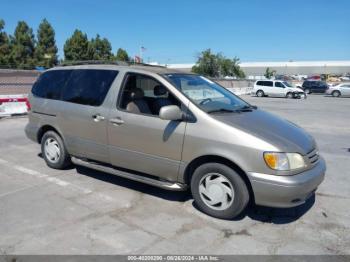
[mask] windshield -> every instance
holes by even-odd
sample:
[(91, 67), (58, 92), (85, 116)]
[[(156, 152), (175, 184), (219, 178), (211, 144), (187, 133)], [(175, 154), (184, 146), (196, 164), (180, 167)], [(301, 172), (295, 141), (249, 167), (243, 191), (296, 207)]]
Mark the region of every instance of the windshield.
[(202, 76), (189, 74), (165, 74), (165, 78), (169, 81), (179, 90), (185, 95), (199, 107), (203, 110), (208, 113), (217, 112), (232, 112), (252, 107), (247, 103), (233, 94), (233, 93), (216, 83)]
[(284, 81), (283, 84), (287, 87), (293, 87), (293, 85), (288, 82)]

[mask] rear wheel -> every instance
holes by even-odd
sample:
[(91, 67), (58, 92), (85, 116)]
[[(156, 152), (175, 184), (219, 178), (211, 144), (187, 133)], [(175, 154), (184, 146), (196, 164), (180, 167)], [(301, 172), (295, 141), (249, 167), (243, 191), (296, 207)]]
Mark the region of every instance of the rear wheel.
[(256, 93), (257, 96), (260, 97), (264, 97), (265, 96), (264, 91), (260, 90), (259, 89)]
[(41, 142), (41, 147), (42, 155), (47, 165), (52, 168), (57, 169), (64, 169), (70, 165), (71, 164), (71, 160), (69, 155), (65, 147), (62, 139), (56, 132), (52, 131), (47, 131), (43, 136)]
[(207, 163), (198, 167), (193, 174), (191, 181), (191, 191), (196, 204), (201, 211), (213, 217), (224, 219), (233, 219), (243, 212), (249, 201), (249, 193), (245, 183), (238, 173), (229, 167), (225, 165), (217, 163)]
[(341, 95), (340, 91), (336, 91), (338, 90), (334, 91), (333, 90), (332, 95), (334, 97), (340, 97)]

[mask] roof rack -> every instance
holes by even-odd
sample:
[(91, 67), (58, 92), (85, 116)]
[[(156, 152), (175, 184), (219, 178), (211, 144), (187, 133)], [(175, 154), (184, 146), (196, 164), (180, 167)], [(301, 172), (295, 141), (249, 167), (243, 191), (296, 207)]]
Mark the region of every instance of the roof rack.
[(165, 68), (165, 66), (158, 65), (154, 65), (143, 63), (138, 63), (122, 61), (114, 60), (85, 60), (81, 61), (66, 61), (59, 63), (59, 66), (65, 66), (84, 65), (110, 65), (129, 66), (143, 66), (156, 67)]

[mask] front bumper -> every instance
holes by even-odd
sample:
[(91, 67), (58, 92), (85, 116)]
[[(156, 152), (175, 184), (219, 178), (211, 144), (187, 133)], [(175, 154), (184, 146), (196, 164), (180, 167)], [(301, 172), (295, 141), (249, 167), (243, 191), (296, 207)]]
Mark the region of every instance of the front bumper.
[(297, 206), (303, 204), (314, 193), (318, 186), (324, 179), (326, 169), (326, 165), (324, 159), (320, 157), (320, 158), (316, 165), (311, 169), (299, 174), (290, 176), (280, 176), (250, 172), (248, 174), (254, 194), (256, 204), (271, 207), (280, 207), (285, 208)]
[(295, 98), (302, 98), (306, 99), (307, 96), (306, 93), (302, 92), (295, 92), (294, 95)]

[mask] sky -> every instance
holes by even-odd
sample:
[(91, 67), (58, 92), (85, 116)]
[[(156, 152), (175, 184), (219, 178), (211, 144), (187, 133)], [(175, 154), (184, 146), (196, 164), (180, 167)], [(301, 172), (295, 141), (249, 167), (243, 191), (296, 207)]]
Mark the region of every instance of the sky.
[(138, 55), (141, 46), (147, 48), (143, 55), (145, 62), (174, 63), (194, 63), (199, 53), (205, 49), (210, 48), (215, 52), (221, 52), (228, 57), (238, 57), (243, 61), (275, 61), (342, 60), (350, 60), (350, 0), (199, 0), (92, 0), (35, 0), (31, 1), (19, 0), (0, 0), (0, 19), (4, 19), (6, 32), (12, 34), (19, 20), (25, 20), (35, 33), (41, 20), (46, 17), (53, 26), (56, 33), (56, 39), (60, 58), (63, 58), (63, 47), (67, 38), (71, 36), (75, 29), (79, 29), (86, 33), (90, 39), (98, 34), (109, 39), (115, 52), (120, 47), (126, 49), (130, 56)]

